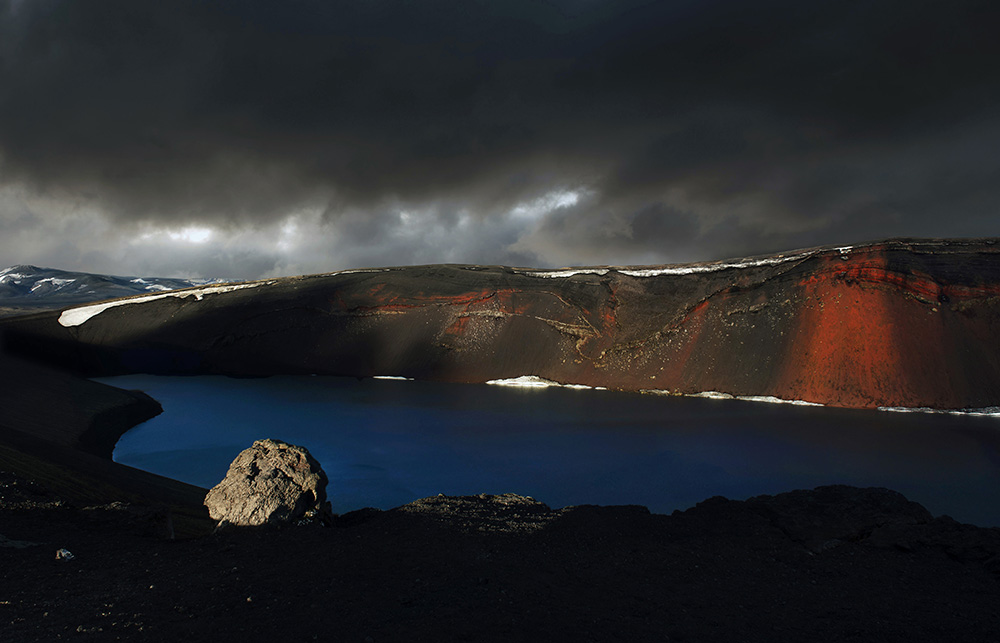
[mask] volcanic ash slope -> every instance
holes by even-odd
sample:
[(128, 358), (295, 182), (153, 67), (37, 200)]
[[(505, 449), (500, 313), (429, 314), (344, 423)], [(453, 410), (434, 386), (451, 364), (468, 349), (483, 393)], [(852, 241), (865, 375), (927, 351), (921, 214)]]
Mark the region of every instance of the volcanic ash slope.
[(440, 265), (374, 269), (178, 290), (5, 320), (6, 350), (90, 376), (140, 372), (245, 375), (299, 373), (362, 376), (390, 375), (463, 382), (482, 382), (530, 376), (568, 384), (691, 395), (708, 391), (854, 407), (986, 408), (1000, 403), (1000, 247), (991, 240), (892, 240), (849, 247), (826, 247), (739, 260), (657, 267), (606, 267), (542, 270), (460, 265)]

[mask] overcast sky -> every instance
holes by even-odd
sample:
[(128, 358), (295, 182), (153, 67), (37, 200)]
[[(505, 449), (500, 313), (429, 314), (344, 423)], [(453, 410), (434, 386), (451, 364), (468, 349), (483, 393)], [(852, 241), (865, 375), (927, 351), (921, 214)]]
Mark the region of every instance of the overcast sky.
[(844, 244), (891, 236), (1000, 236), (1000, 2), (893, 0), (614, 0), (284, 0), (280, 2), (188, 0), (0, 0), (0, 266), (21, 263), (116, 274), (244, 278), (322, 272), (351, 267), (449, 262), (542, 266), (666, 263), (731, 257), (823, 244)]

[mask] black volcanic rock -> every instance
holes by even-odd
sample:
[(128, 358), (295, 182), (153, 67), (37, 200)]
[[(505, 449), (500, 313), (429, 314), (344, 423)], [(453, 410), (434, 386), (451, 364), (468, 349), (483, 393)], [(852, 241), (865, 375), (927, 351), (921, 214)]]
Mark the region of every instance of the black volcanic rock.
[[(766, 499), (774, 513), (766, 518), (749, 502), (716, 499), (670, 516), (650, 514), (634, 507), (574, 507), (557, 510), (515, 495), (426, 498), (391, 511), (373, 512), (335, 528), (234, 529), (195, 539), (168, 541), (149, 537), (147, 526), (122, 505), (79, 510), (57, 502), (31, 510), (5, 505), (6, 490), (0, 486), (0, 533), (23, 548), (0, 547), (1, 624), (5, 641), (38, 641), (72, 637), (96, 641), (128, 639), (159, 641), (279, 640), (408, 641), (466, 640), (483, 641), (828, 641), (987, 642), (1000, 630), (1000, 578), (988, 562), (1000, 552), (999, 532), (941, 520), (920, 524), (895, 524), (898, 547), (875, 541), (875, 534), (812, 552), (772, 523), (817, 521), (828, 524), (829, 534), (842, 533), (824, 506), (883, 505), (884, 490), (837, 487)], [(57, 547), (73, 552), (73, 561), (53, 560)]]
[(496, 495), (482, 494), (474, 496), (448, 496), (442, 495), (417, 500), (397, 508), (392, 511), (431, 517), (447, 523), (455, 528), (471, 531), (512, 533), (517, 532), (527, 533), (543, 528), (558, 515), (545, 504), (532, 498), (510, 493)]
[[(119, 464), (110, 460), (114, 445), (126, 430), (162, 412), (159, 403), (143, 393), (118, 389), (18, 359), (0, 353), (0, 473), (0, 487), (6, 509), (20, 495), (28, 505), (19, 504), (20, 509), (32, 509), (32, 503), (40, 503), (51, 508), (63, 507), (64, 500), (79, 505), (108, 505), (118, 502), (148, 506), (139, 513), (153, 515), (160, 533), (174, 532), (181, 535), (204, 534), (212, 528), (207, 513), (201, 505), (206, 490)], [(30, 498), (19, 492), (42, 493), (40, 497)]]
[(110, 459), (114, 446), (124, 431), (161, 413), (162, 409), (159, 403), (140, 391), (128, 391), (83, 379), (29, 362), (0, 354), (0, 429), (15, 430), (28, 435), (41, 437), (47, 442), (77, 449), (98, 456)]
[(951, 408), (1000, 406), (1000, 250), (994, 240), (893, 240), (840, 248), (821, 248), (748, 259), (655, 268), (605, 267), (559, 271), (451, 265), (372, 269), (204, 288), (0, 321), (8, 351), (85, 375), (148, 373), (257, 375), (309, 373), (352, 376), (395, 375), (470, 383), (532, 375), (559, 382), (676, 394), (716, 391), (743, 396), (767, 396), (849, 407), (893, 406)]
[(759, 496), (746, 501), (750, 509), (764, 516), (790, 538), (816, 551), (847, 541), (858, 541), (869, 537), (877, 530), (886, 527), (922, 525), (932, 522), (932, 515), (919, 504), (908, 500), (900, 493), (886, 489), (859, 489), (842, 485), (820, 487), (814, 490), (799, 490), (773, 496)]

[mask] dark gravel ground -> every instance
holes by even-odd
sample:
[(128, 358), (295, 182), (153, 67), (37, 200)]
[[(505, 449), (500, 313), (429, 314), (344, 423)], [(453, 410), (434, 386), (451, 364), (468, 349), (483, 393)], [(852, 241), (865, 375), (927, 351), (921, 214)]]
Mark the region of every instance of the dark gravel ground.
[[(71, 506), (40, 485), (11, 474), (0, 474), (0, 639), (6, 642), (62, 640), (243, 641), (765, 641), (1000, 641), (1000, 532), (932, 518), (919, 506), (887, 490), (829, 487), (737, 502), (716, 498), (671, 516), (649, 514), (643, 507), (581, 507), (553, 510), (533, 500), (513, 495), (428, 498), (388, 512), (369, 510), (340, 516), (332, 528), (314, 524), (276, 528), (231, 528), (198, 538), (166, 539), (167, 512), (139, 505), (112, 504), (88, 509)], [(56, 550), (66, 548), (73, 559), (56, 560)]]

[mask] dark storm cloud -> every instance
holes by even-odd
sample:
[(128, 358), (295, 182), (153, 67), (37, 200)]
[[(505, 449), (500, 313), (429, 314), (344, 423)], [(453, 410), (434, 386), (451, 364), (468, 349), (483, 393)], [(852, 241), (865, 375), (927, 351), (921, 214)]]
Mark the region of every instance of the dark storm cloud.
[(1000, 74), (1000, 10), (992, 2), (851, 1), (468, 1), (137, 2), (133, 0), (0, 2), (0, 181), (85, 204), (123, 220), (261, 226), (303, 206), (321, 204), (331, 225), (373, 249), (398, 243), (399, 209), (416, 208), (432, 213), (426, 224), (452, 230), (457, 211), (490, 220), (554, 189), (586, 189), (591, 196), (521, 233), (504, 224), (481, 222), (473, 229), (499, 236), (510, 250), (468, 237), (463, 240), (492, 258), (584, 263), (638, 257), (672, 259), (681, 248), (719, 255), (891, 235), (1000, 234), (997, 224)]

